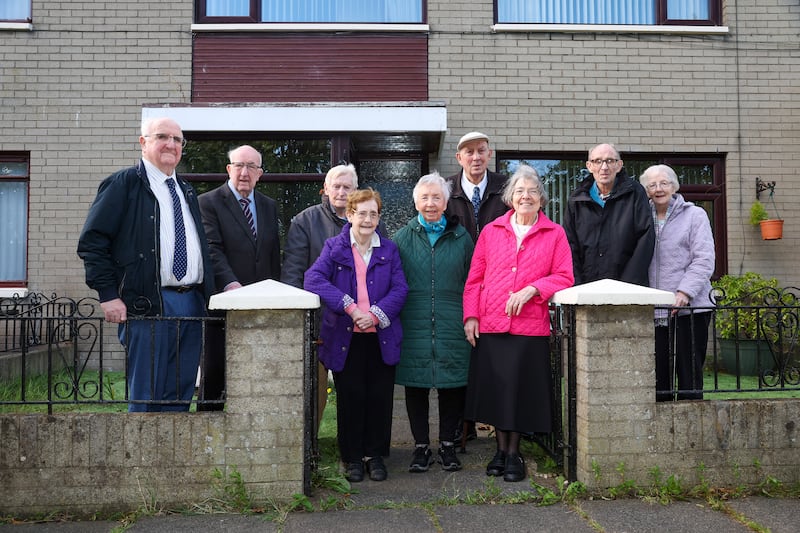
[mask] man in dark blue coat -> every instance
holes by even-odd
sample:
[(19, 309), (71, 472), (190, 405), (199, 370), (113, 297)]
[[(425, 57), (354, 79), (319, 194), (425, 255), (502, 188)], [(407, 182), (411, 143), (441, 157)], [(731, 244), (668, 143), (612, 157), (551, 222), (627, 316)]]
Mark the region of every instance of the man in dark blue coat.
[(194, 392), (201, 347), (201, 323), (196, 321), (146, 320), (145, 317), (172, 318), (205, 316), (208, 299), (214, 288), (213, 271), (196, 195), (192, 187), (175, 174), (185, 142), (180, 126), (170, 118), (155, 118), (143, 122), (139, 140), (143, 158), (138, 165), (117, 172), (104, 180), (90, 209), (78, 242), (78, 254), (84, 262), (87, 286), (97, 291), (105, 320), (119, 324), (119, 338), (127, 350), (127, 372), (129, 396), (129, 411), (187, 411)]

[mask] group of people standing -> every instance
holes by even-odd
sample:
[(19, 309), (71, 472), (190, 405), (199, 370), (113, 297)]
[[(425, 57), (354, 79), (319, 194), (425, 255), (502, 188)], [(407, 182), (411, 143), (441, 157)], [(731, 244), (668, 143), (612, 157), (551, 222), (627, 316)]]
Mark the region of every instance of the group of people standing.
[[(487, 170), (493, 153), (486, 134), (471, 131), (458, 141), (456, 157), (462, 171), (446, 179), (435, 172), (419, 178), (412, 193), (417, 214), (389, 240), (381, 220), (382, 200), (378, 191), (359, 188), (355, 167), (339, 164), (326, 174), (321, 203), (305, 209), (291, 221), (281, 266), (276, 202), (254, 189), (263, 171), (260, 153), (248, 145), (229, 151), (228, 179), (223, 186), (197, 197), (192, 188), (175, 174), (185, 142), (179, 125), (166, 117), (143, 122), (140, 139), (143, 160), (136, 166), (118, 172), (102, 181), (79, 240), (78, 253), (85, 263), (87, 285), (97, 290), (106, 321), (119, 324), (119, 338), (127, 351), (130, 411), (187, 410), (193, 396), (203, 337), (199, 321), (160, 321), (162, 317), (204, 317), (209, 296), (271, 277), (318, 294), (324, 306), (319, 325), (319, 418), (325, 406), (328, 371), (332, 372), (337, 393), (337, 439), (346, 477), (351, 481), (387, 479), (384, 457), (389, 454), (394, 384), (404, 385), (407, 413), (415, 443), (409, 470), (424, 473), (436, 459), (449, 472), (462, 468), (454, 444), (476, 420), (494, 426), (497, 449), (485, 472), (511, 482), (524, 479), (527, 471), (519, 447), (522, 435), (551, 432), (550, 316), (548, 302), (556, 291), (606, 277), (675, 292), (675, 307), (705, 304), (706, 285), (713, 269), (713, 242), (706, 214), (677, 195), (678, 179), (668, 166), (650, 167), (637, 182), (626, 177), (618, 151), (606, 143), (590, 149), (587, 166), (591, 173), (570, 197), (563, 228), (544, 215), (548, 194), (535, 169), (522, 164), (510, 178)], [(205, 409), (221, 409), (224, 401), (224, 335), (220, 328), (208, 327), (200, 393)], [(677, 332), (678, 343), (698, 353), (708, 319), (684, 309), (657, 317), (657, 343)], [(702, 362), (697, 386), (697, 357), (676, 362), (680, 384), (691, 383), (690, 398), (702, 389)], [(439, 409), (438, 448), (435, 460), (429, 433), (429, 390), (436, 389)], [(668, 390), (670, 375), (659, 362), (669, 355), (657, 346), (657, 390)]]

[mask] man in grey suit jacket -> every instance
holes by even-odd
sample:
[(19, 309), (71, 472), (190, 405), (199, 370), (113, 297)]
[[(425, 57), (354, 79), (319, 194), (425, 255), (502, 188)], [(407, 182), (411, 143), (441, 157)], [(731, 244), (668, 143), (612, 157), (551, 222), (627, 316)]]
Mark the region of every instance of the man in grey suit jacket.
[[(226, 167), (229, 178), (225, 184), (198, 197), (204, 226), (211, 254), (217, 292), (232, 290), (243, 286), (270, 278), (276, 280), (280, 279), (280, 247), (276, 201), (254, 189), (263, 172), (261, 154), (251, 146), (244, 145), (231, 150), (228, 155), (230, 163)], [(223, 400), (225, 363), (224, 332), (221, 325), (212, 324), (208, 329), (206, 352), (203, 359), (200, 398), (204, 400)], [(204, 405), (200, 403), (197, 410), (213, 410), (222, 409), (222, 404)]]

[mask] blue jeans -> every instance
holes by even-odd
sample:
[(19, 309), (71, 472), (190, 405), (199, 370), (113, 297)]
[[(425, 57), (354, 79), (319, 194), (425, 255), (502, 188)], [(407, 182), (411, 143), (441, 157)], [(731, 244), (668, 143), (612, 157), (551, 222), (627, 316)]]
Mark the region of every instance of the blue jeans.
[[(119, 340), (127, 349), (128, 400), (160, 402), (186, 401), (186, 404), (156, 403), (129, 403), (128, 412), (188, 411), (194, 393), (202, 342), (202, 323), (198, 321), (156, 320), (131, 320), (119, 326)], [(206, 315), (202, 292), (198, 289), (183, 293), (165, 289), (161, 292), (163, 304), (162, 318), (185, 317), (202, 317)]]

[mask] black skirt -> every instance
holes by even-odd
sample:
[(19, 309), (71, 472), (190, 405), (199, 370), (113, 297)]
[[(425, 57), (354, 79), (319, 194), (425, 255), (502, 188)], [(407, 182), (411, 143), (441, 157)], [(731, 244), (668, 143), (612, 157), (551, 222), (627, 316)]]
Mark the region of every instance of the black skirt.
[(552, 417), (551, 413), (552, 393), (549, 346), (549, 337), (536, 337), (505, 334), (481, 334), (471, 356), (465, 410), (465, 419), (489, 424), (500, 430), (513, 431), (529, 434), (550, 432), (552, 428)]

